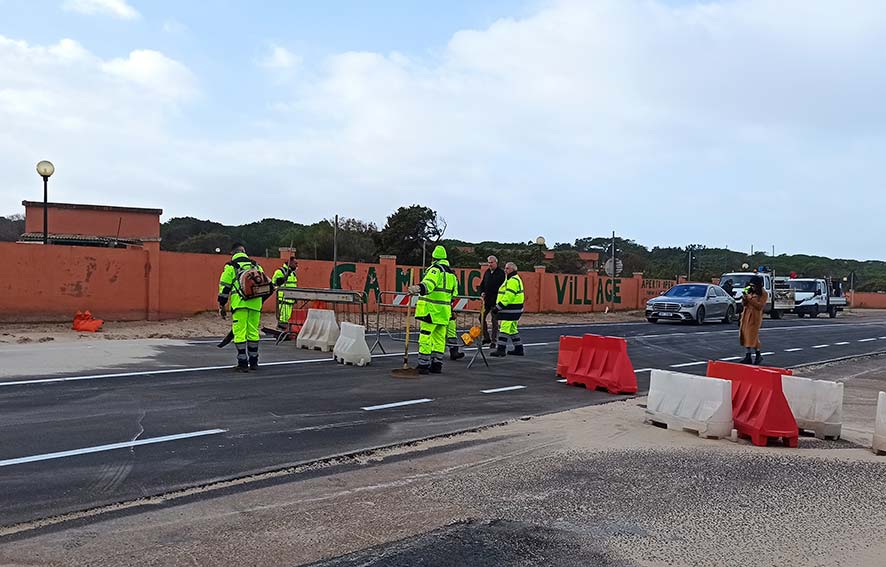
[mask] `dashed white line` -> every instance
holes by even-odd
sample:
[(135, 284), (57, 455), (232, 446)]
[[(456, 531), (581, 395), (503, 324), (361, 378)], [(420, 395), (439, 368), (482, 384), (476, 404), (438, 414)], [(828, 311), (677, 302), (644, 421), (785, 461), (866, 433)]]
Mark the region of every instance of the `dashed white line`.
[(72, 450), (30, 456), (11, 459), (0, 461), (0, 467), (68, 457), (125, 448), (191, 438), (222, 433), (228, 431), (224, 429), (211, 429), (199, 431), (138, 440), (90, 447)]
[(819, 349), (826, 348), (830, 346), (829, 344), (824, 344), (820, 345), (812, 346), (811, 348), (815, 349)]
[(765, 352), (761, 353), (761, 356), (771, 356), (775, 354), (775, 352), (771, 352)]
[(527, 388), (523, 385), (518, 385), (516, 386), (504, 387), (492, 389), (482, 390), (481, 392), (484, 394), (489, 394), (502, 392), (518, 390)]
[(425, 398), (421, 399), (417, 399), (372, 406), (361, 407), (362, 410), (368, 411), (372, 411), (392, 408), (417, 404), (425, 403), (433, 401), (432, 399)]
[(789, 349), (785, 349), (784, 353), (785, 352), (798, 352), (803, 350), (803, 348), (791, 348)]
[(694, 362), (684, 363), (680, 364), (670, 365), (671, 368), (680, 368), (699, 365), (707, 364), (707, 361), (696, 361)]
[(848, 345), (851, 343), (844, 341), (840, 342), (835, 343), (835, 346), (843, 346)]
[(567, 379), (558, 379), (557, 382), (560, 383), (566, 383), (567, 381)]
[(861, 343), (874, 341), (878, 339), (875, 338), (868, 338), (864, 339), (861, 339), (857, 341), (857, 342)]
[(744, 358), (740, 356), (731, 356), (733, 357), (729, 357), (718, 359), (721, 361), (726, 361), (726, 362), (738, 360)]
[(644, 368), (640, 369), (635, 369), (634, 373), (650, 372), (654, 369), (651, 368)]

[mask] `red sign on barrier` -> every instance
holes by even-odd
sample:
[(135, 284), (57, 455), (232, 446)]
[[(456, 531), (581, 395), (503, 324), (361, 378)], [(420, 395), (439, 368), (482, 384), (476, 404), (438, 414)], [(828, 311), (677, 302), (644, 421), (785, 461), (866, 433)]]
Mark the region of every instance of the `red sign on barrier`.
[(765, 446), (769, 439), (782, 439), (784, 443), (791, 447), (797, 447), (799, 434), (797, 423), (782, 390), (782, 375), (792, 375), (792, 370), (778, 368), (753, 366), (716, 361), (708, 361), (707, 376), (732, 381), (733, 418), (735, 426), (739, 433), (750, 438), (754, 445)]
[[(632, 394), (638, 391), (636, 375), (627, 353), (627, 342), (624, 338), (602, 336), (586, 334), (581, 339), (578, 355), (574, 357), (570, 366), (564, 373), (568, 384), (573, 385), (581, 384), (590, 389), (604, 389), (613, 394)], [(570, 340), (567, 344), (573, 344)]]

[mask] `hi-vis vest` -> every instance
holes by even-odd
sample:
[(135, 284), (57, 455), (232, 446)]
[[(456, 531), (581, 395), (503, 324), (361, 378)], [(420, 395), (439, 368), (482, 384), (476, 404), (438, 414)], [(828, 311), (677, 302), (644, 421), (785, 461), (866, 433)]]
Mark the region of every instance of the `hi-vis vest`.
[(516, 272), (507, 277), (507, 278), (498, 291), (497, 300), (497, 305), (499, 309), (498, 319), (506, 321), (515, 321), (519, 319), (523, 312), (524, 306), (524, 289), (522, 280)]
[(423, 319), (435, 324), (448, 324), (452, 313), (451, 308), (452, 298), (457, 292), (457, 278), (445, 260), (440, 260), (431, 265), (420, 284), (421, 290), (420, 296), (417, 301), (416, 312), (416, 318)]

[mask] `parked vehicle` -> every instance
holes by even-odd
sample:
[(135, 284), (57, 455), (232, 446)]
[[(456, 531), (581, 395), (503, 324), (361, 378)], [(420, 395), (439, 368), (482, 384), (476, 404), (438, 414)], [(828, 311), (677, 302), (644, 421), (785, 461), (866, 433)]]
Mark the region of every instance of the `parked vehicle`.
[(793, 289), (795, 294), (795, 305), (794, 312), (801, 318), (807, 315), (814, 318), (823, 313), (827, 313), (830, 318), (835, 318), (838, 312), (843, 310), (848, 304), (846, 299), (843, 295), (839, 285), (833, 286), (829, 280), (821, 278), (797, 278), (787, 280), (787, 285)]
[(794, 291), (784, 282), (777, 278), (770, 272), (734, 272), (722, 274), (720, 283), (724, 284), (727, 280), (731, 280), (733, 285), (733, 297), (736, 301), (736, 313), (741, 313), (742, 307), (741, 298), (743, 289), (749, 285), (750, 279), (754, 276), (761, 276), (764, 282), (763, 286), (770, 298), (764, 309), (764, 313), (769, 314), (772, 319), (780, 319), (784, 314), (793, 312), (795, 305)]
[(719, 320), (725, 323), (734, 322), (736, 315), (736, 301), (717, 285), (705, 283), (687, 283), (676, 285), (656, 298), (647, 302), (645, 312), (647, 320), (652, 323), (656, 323), (659, 319), (689, 322), (699, 325), (708, 320)]

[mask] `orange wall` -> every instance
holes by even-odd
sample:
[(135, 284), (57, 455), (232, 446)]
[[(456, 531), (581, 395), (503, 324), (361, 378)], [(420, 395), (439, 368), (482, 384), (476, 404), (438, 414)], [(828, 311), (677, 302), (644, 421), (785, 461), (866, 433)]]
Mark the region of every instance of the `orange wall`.
[[(70, 320), (77, 310), (91, 309), (96, 317), (119, 320), (178, 317), (216, 309), (219, 276), (230, 257), (226, 255), (196, 254), (160, 251), (155, 242), (143, 249), (121, 249), (0, 243), (0, 254), (6, 268), (0, 276), (0, 319), (7, 321), (40, 320)], [(646, 300), (674, 284), (666, 280), (645, 280), (637, 273), (633, 277), (612, 279), (595, 275), (574, 275), (522, 272), (527, 312), (598, 312), (606, 309), (627, 310), (642, 308)], [(393, 257), (383, 257), (378, 264), (340, 263), (338, 269), (341, 289), (367, 292), (368, 311), (375, 311), (376, 291), (404, 292), (409, 283), (408, 266), (398, 266)], [(299, 260), (299, 287), (330, 289), (334, 278), (332, 262)], [(477, 295), (483, 269), (478, 268), (455, 268), (461, 295)], [(283, 264), (283, 259), (255, 257), (269, 275)], [(265, 303), (265, 311), (274, 312), (274, 300)], [(413, 267), (416, 280), (420, 269)]]
[(856, 308), (886, 309), (886, 294), (857, 292), (855, 293), (848, 293), (847, 298), (852, 306)]
[(96, 317), (123, 320), (145, 318), (147, 297), (146, 272), (146, 251), (137, 249), (90, 248), (69, 246), (45, 246), (37, 244), (0, 243), (0, 253), (3, 269), (0, 273), (0, 321), (71, 320), (77, 310), (91, 310)]
[[(158, 238), (160, 234), (159, 215), (109, 210), (94, 210), (53, 207), (51, 203), (48, 209), (48, 224), (50, 234), (85, 234), (99, 236), (116, 237), (118, 230), (120, 238)], [(29, 233), (43, 233), (43, 206), (39, 206), (26, 206), (25, 231)]]

